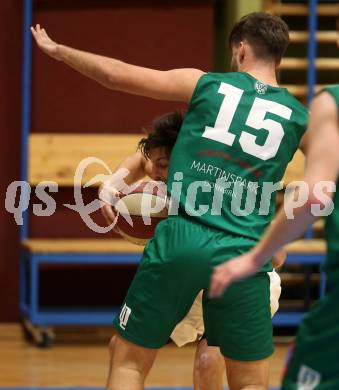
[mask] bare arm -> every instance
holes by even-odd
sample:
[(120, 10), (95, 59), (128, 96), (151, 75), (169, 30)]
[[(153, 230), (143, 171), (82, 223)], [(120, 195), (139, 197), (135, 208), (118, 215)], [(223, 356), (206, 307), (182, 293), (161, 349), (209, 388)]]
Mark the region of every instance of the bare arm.
[(299, 149), (302, 151), (304, 155), (307, 155), (307, 152), (309, 144), (310, 137), (309, 134), (309, 129), (307, 129), (302, 138), (299, 145)]
[(129, 156), (124, 160), (121, 163), (117, 168), (115, 172), (99, 187), (99, 197), (104, 203), (101, 209), (104, 216), (106, 220), (109, 224), (113, 223), (115, 217), (110, 200), (111, 196), (114, 195), (114, 192), (119, 192), (116, 188), (121, 181), (121, 177), (118, 172), (123, 169), (128, 170), (128, 175), (123, 178), (125, 184), (130, 185), (142, 179), (147, 175), (146, 166), (146, 160), (144, 156), (139, 151)]
[[(124, 180), (126, 184), (130, 185), (142, 179), (147, 175), (146, 168), (146, 159), (139, 150), (137, 152), (129, 156), (124, 160), (120, 163), (116, 170), (117, 171), (120, 169), (124, 168), (129, 170), (129, 174), (125, 178)], [(114, 184), (114, 172), (110, 179)]]
[(31, 27), (31, 30), (37, 44), (44, 53), (55, 59), (63, 62), (83, 75), (96, 81), (106, 87), (111, 89), (162, 100), (189, 102), (199, 78), (205, 73), (200, 70), (196, 69), (177, 69), (165, 71), (155, 70), (125, 63), (119, 60), (98, 55), (82, 51), (59, 44), (53, 41), (47, 34), (45, 30), (40, 28), (37, 24), (35, 28)]
[[(285, 212), (286, 207), (289, 207), (291, 200), (288, 200), (264, 235), (259, 244), (246, 254), (223, 264), (216, 268), (212, 280), (210, 291), (212, 297), (219, 296), (232, 281), (240, 279), (255, 273), (279, 248), (300, 236), (315, 219), (311, 211), (311, 204), (324, 204), (324, 200), (320, 202), (314, 194), (315, 185), (323, 180), (333, 183), (337, 180), (339, 169), (339, 133), (337, 108), (333, 98), (325, 92), (314, 99), (311, 112), (309, 142), (305, 173), (305, 181), (309, 189), (308, 201), (294, 212), (294, 219), (288, 219)], [(333, 195), (332, 191), (323, 191), (329, 201)]]

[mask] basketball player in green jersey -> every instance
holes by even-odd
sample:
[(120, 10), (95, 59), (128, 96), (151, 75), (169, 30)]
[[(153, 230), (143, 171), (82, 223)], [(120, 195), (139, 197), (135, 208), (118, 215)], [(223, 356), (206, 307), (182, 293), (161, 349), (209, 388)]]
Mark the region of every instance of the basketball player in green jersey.
[[(123, 179), (128, 186), (147, 176), (154, 180), (167, 182), (169, 159), (183, 120), (183, 114), (179, 111), (170, 113), (165, 114), (153, 121), (152, 130), (139, 144), (139, 150), (122, 161), (117, 169), (128, 169), (129, 174)], [(218, 348), (208, 346), (206, 340), (203, 336), (204, 332), (204, 327), (202, 313), (202, 293), (199, 293), (187, 315), (174, 329), (170, 337), (175, 344), (180, 347), (188, 343), (199, 340), (196, 350), (193, 371), (193, 380), (194, 390), (222, 390), (224, 379), (224, 363), (223, 358)], [(116, 186), (114, 172), (110, 178), (104, 182), (99, 191), (99, 197), (105, 202), (101, 210), (110, 226), (114, 222), (115, 218), (110, 201), (111, 194)], [(280, 292), (280, 278), (276, 272), (271, 278), (271, 296), (272, 316), (277, 309)], [(276, 258), (278, 267), (284, 260), (284, 254), (279, 254)], [(112, 350), (117, 338), (113, 337), (110, 344)]]
[[(145, 248), (141, 263), (120, 312), (114, 323), (118, 336), (113, 349), (108, 389), (142, 389), (159, 348), (165, 344), (176, 325), (186, 315), (199, 291), (207, 289), (214, 267), (229, 259), (246, 252), (254, 246), (274, 215), (276, 183), (281, 179), (301, 140), (307, 126), (307, 110), (285, 89), (277, 87), (276, 71), (289, 40), (287, 25), (280, 18), (264, 13), (253, 13), (241, 19), (234, 27), (230, 37), (235, 73), (208, 73), (195, 69), (178, 69), (167, 71), (158, 71), (127, 64), (121, 61), (84, 52), (55, 43), (38, 24), (32, 31), (38, 45), (45, 53), (109, 88), (158, 99), (188, 102), (189, 108), (171, 156), (168, 179), (168, 189), (171, 194), (171, 216), (159, 224), (154, 235)], [(204, 294), (203, 306), (205, 330), (208, 344), (218, 346), (224, 356), (229, 386), (232, 390), (256, 390), (268, 388), (269, 356), (273, 353), (272, 330), (269, 302), (269, 282), (267, 274), (272, 268), (271, 262), (260, 269), (255, 276), (233, 284), (220, 299), (210, 299)]]
[(302, 321), (297, 334), (295, 347), (290, 358), (282, 387), (283, 390), (334, 390), (339, 389), (339, 361), (338, 357), (339, 343), (339, 197), (338, 191), (339, 157), (339, 85), (324, 88), (313, 100), (310, 110), (309, 137), (306, 155), (305, 182), (307, 186), (307, 200), (300, 208), (295, 208), (295, 203), (290, 199), (286, 201), (284, 209), (294, 209), (294, 219), (288, 219), (285, 212), (281, 210), (259, 243), (248, 253), (217, 267), (212, 279), (210, 295), (215, 297), (220, 295), (230, 283), (257, 272), (272, 254), (285, 244), (299, 237), (315, 219), (314, 209), (327, 209), (328, 215), (326, 219), (325, 230), (327, 245), (327, 258), (322, 267), (326, 274), (326, 293), (323, 299), (314, 305)]
[[(128, 169), (128, 174), (123, 180), (128, 186), (140, 180), (147, 176), (156, 181), (167, 182), (169, 159), (183, 121), (183, 115), (179, 110), (161, 116), (153, 121), (152, 127), (147, 136), (140, 141), (138, 151), (131, 155), (121, 162), (116, 170), (102, 185), (99, 190), (99, 196), (104, 202), (102, 209), (103, 214), (110, 226), (114, 222), (115, 217), (110, 200), (112, 193), (119, 192), (116, 188), (120, 180), (119, 170)], [(208, 346), (204, 334), (204, 328), (202, 308), (202, 291), (196, 298), (190, 310), (183, 320), (176, 325), (170, 337), (176, 345), (180, 347), (188, 343), (198, 340), (194, 362), (193, 375), (194, 390), (222, 390), (224, 378), (224, 360), (218, 348)], [(269, 273), (270, 281), (270, 298), (271, 314), (273, 317), (279, 306), (279, 300), (281, 289), (279, 275), (274, 271)], [(274, 255), (272, 261), (275, 268), (280, 267), (284, 261), (286, 256), (283, 250)], [(115, 336), (111, 341), (111, 351), (115, 342)]]
[(311, 390), (331, 390), (339, 389), (339, 361), (338, 357), (339, 341), (339, 311), (338, 306), (339, 294), (339, 192), (334, 193), (339, 172), (339, 85), (326, 88), (315, 97), (311, 105), (309, 144), (306, 161), (305, 180), (308, 190), (308, 198), (302, 207), (295, 208), (295, 203), (288, 200), (285, 204), (285, 209), (294, 209), (294, 219), (288, 219), (283, 209), (278, 215), (259, 243), (248, 253), (217, 267), (213, 276), (210, 292), (210, 296), (219, 296), (230, 283), (255, 273), (277, 249), (300, 236), (315, 219), (313, 208), (327, 208), (330, 212), (333, 205), (330, 198), (334, 195), (334, 210), (326, 219), (327, 258), (323, 266), (327, 279), (327, 285), (325, 297), (316, 304), (312, 308), (301, 323), (296, 340), (296, 345), (288, 366), (287, 374), (283, 383), (283, 389), (288, 390), (306, 389)]

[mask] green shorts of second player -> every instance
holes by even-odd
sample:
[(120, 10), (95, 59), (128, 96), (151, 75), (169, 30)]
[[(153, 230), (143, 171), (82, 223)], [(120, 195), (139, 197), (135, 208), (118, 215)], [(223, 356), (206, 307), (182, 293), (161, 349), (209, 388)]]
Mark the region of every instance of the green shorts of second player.
[(187, 314), (200, 290), (204, 289), (203, 307), (206, 337), (209, 345), (219, 346), (224, 356), (237, 360), (250, 361), (263, 359), (272, 354), (273, 350), (270, 304), (269, 278), (266, 272), (271, 270), (271, 266), (254, 276), (231, 285), (222, 297), (217, 299), (208, 299), (208, 291), (211, 275), (215, 266), (246, 252), (254, 246), (256, 242), (247, 238), (229, 235), (182, 217), (177, 216), (166, 219), (158, 225), (154, 236), (147, 244), (139, 267), (119, 314), (114, 321), (114, 327), (121, 336), (129, 341), (146, 348), (159, 348), (166, 344), (174, 328)]
[(335, 390), (339, 389), (339, 361), (338, 357), (339, 343), (339, 269), (327, 276), (327, 292), (324, 298), (322, 299), (313, 306), (310, 312), (306, 315), (299, 328), (296, 340), (295, 348), (288, 364), (287, 372), (283, 382), (283, 390), (297, 390), (301, 389), (312, 390)]

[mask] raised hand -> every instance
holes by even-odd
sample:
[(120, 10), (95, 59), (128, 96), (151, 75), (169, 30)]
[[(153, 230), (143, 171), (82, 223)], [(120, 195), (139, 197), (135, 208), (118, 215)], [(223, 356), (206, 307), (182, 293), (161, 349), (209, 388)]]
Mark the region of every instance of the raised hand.
[(42, 29), (38, 23), (35, 27), (31, 27), (31, 31), (34, 38), (38, 46), (44, 53), (57, 60), (61, 59), (58, 54), (58, 49), (59, 45), (50, 38), (43, 27)]

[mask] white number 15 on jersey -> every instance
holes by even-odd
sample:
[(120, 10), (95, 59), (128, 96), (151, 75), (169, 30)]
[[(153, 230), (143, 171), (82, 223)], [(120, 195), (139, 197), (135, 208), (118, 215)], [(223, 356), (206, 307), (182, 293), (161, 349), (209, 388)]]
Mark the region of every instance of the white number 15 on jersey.
[[(277, 153), (284, 135), (284, 129), (280, 123), (271, 119), (265, 119), (266, 113), (272, 113), (285, 119), (290, 119), (292, 113), (291, 109), (279, 103), (263, 99), (256, 97), (250, 110), (245, 124), (257, 130), (266, 129), (268, 133), (267, 139), (263, 145), (256, 144), (256, 136), (245, 131), (242, 131), (239, 138), (239, 142), (243, 151), (262, 160), (267, 160), (273, 158)], [(219, 111), (214, 127), (206, 126), (202, 136), (206, 138), (232, 146), (235, 140), (236, 135), (229, 132), (230, 127), (242, 96), (244, 92), (244, 90), (222, 82), (219, 88), (218, 92), (225, 96)]]

